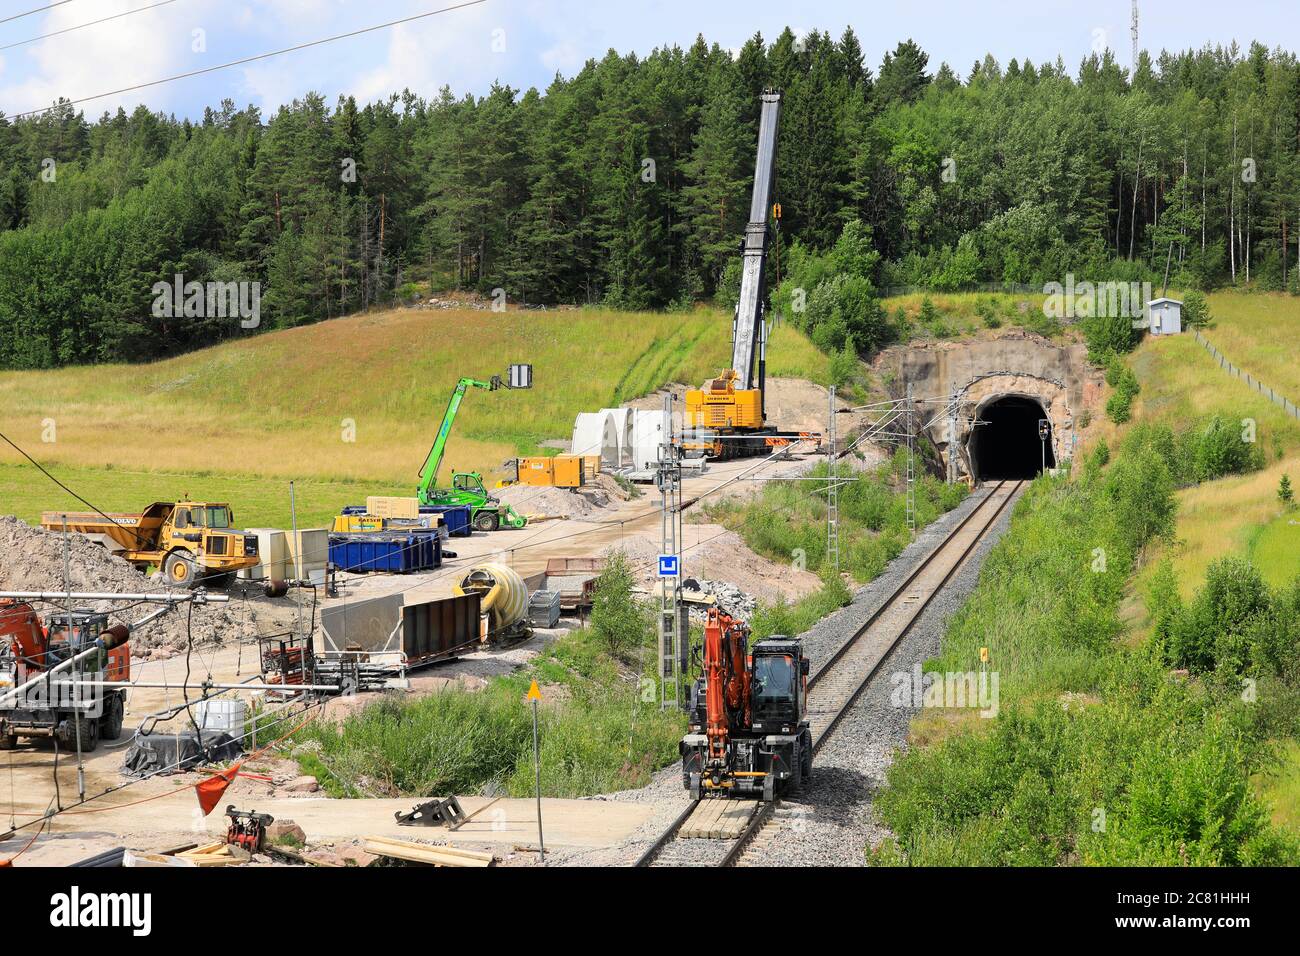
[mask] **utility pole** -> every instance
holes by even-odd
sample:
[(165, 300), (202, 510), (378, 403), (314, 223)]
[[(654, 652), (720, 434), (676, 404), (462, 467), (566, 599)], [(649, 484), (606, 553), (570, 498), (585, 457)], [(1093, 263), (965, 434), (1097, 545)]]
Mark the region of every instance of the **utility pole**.
[(836, 460), (837, 451), (835, 385), (828, 386), (829, 398), (828, 433), (828, 459), (827, 514), (828, 533), (827, 546), (827, 558), (838, 575), (840, 567), (838, 537), (838, 490)]
[(916, 529), (916, 495), (915, 484), (916, 474), (915, 459), (916, 449), (915, 404), (913, 400), (913, 386), (909, 381), (906, 392), (905, 430), (907, 445), (907, 467), (905, 497), (906, 507), (906, 521), (910, 537), (914, 537)]
[(660, 443), (657, 482), (661, 492), (661, 556), (676, 556), (677, 576), (660, 578), (662, 588), (659, 621), (659, 671), (661, 687), (661, 709), (683, 705), (680, 684), (690, 650), (686, 645), (689, 635), (682, 634), (679, 610), (680, 582), (681, 461), (673, 430), (673, 396), (671, 392), (664, 397), (664, 441)]
[[(70, 570), (70, 541), (68, 535), (67, 518), (65, 513), (62, 517), (62, 526), (64, 550), (64, 576), (67, 595), (66, 614), (66, 629), (69, 652), (74, 657), (82, 651), (80, 640), (85, 635), (75, 629)], [(78, 679), (81, 665), (73, 664), (72, 671), (73, 707), (77, 766), (77, 778), (79, 799), (84, 802), (85, 798), (85, 780), (82, 743), (81, 710), (82, 697)], [(51, 663), (47, 656), (41, 663), (47, 670)]]
[(955, 388), (951, 396), (949, 408), (949, 421), (948, 425), (949, 439), (946, 477), (947, 483), (952, 484), (957, 481), (958, 438), (959, 434), (958, 423), (959, 393)]

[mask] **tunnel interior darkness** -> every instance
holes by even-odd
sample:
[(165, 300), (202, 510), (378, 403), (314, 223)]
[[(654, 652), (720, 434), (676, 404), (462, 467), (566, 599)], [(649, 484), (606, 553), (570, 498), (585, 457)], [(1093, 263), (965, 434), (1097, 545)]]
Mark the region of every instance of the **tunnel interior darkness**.
[[(1037, 400), (1021, 396), (1007, 396), (994, 400), (979, 411), (979, 423), (972, 429), (969, 446), (971, 468), (976, 481), (1033, 478), (1041, 471), (1043, 459), (1043, 444), (1039, 436), (1039, 421), (1048, 417), (1042, 404)], [(1056, 465), (1050, 435), (1046, 444), (1046, 464), (1049, 469)]]

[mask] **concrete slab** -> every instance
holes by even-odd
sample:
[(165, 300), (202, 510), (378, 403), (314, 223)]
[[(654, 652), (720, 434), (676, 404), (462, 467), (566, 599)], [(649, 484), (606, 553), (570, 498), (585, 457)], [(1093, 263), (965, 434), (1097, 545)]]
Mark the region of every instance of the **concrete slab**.
[[(370, 799), (335, 799), (323, 797), (280, 797), (256, 800), (234, 799), (239, 807), (269, 813), (277, 819), (291, 819), (304, 829), (309, 843), (333, 842), (375, 836), (417, 840), (444, 840), (466, 844), (537, 845), (536, 802), (530, 798), (496, 798), (469, 796), (458, 799), (470, 819), (455, 832), (442, 827), (407, 827), (396, 824), (395, 813), (410, 811), (420, 800), (416, 798)], [(547, 846), (595, 848), (621, 844), (657, 811), (653, 804), (592, 800), (544, 798), (542, 804), (544, 834)], [(140, 833), (142, 812), (147, 813), (150, 829), (159, 834), (224, 835), (227, 821), (220, 808), (205, 818), (200, 815), (192, 789), (142, 806), (103, 810), (93, 815), (93, 826), (99, 835), (106, 833)], [(85, 843), (87, 819), (65, 814), (53, 823), (71, 852), (60, 854), (64, 862), (91, 855), (104, 845)], [(121, 841), (140, 846), (138, 838)], [(32, 854), (34, 864), (43, 854)]]

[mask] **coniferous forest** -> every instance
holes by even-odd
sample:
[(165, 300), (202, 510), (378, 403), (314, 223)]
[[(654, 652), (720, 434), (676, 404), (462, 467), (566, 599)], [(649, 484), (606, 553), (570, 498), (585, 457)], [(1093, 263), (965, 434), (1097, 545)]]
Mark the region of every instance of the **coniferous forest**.
[(513, 303), (595, 303), (627, 309), (661, 309), (735, 295), (740, 240), (747, 215), (760, 91), (770, 86), (784, 91), (776, 194), (782, 210), (772, 282), (850, 239), (858, 297), (901, 285), (952, 291), (988, 283), (1039, 284), (1073, 274), (1093, 280), (1149, 280), (1205, 289), (1231, 284), (1296, 292), (1300, 286), (1300, 67), (1294, 54), (1259, 45), (1143, 55), (1132, 73), (1106, 52), (1078, 63), (985, 59), (967, 69), (937, 65), (910, 39), (870, 67), (854, 34), (794, 36), (788, 29), (772, 42), (757, 34), (734, 55), (701, 37), (688, 49), (657, 49), (645, 57), (614, 52), (540, 91), (495, 86), (484, 94), (409, 90), (369, 105), (310, 94), (269, 116), (226, 100), (193, 122), (137, 109), (88, 118), (65, 102), (29, 119), (0, 119), (0, 367), (30, 368), (161, 356), (248, 332), (228, 318), (157, 318), (151, 311), (154, 284), (174, 280), (261, 283), (262, 328), (281, 328), (411, 299), (432, 289), (504, 290)]

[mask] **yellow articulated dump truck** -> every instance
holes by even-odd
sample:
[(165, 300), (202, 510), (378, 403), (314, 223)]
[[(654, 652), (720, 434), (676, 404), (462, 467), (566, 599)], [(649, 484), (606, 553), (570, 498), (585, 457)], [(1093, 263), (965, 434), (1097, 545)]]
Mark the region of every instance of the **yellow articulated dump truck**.
[(151, 565), (161, 568), (168, 583), (178, 587), (193, 587), (204, 577), (230, 574), (259, 564), (257, 537), (234, 528), (231, 508), (225, 503), (180, 502), (156, 502), (138, 514), (116, 514), (44, 512), (40, 523), (45, 530), (60, 531), (65, 527), (102, 545), (142, 570)]

